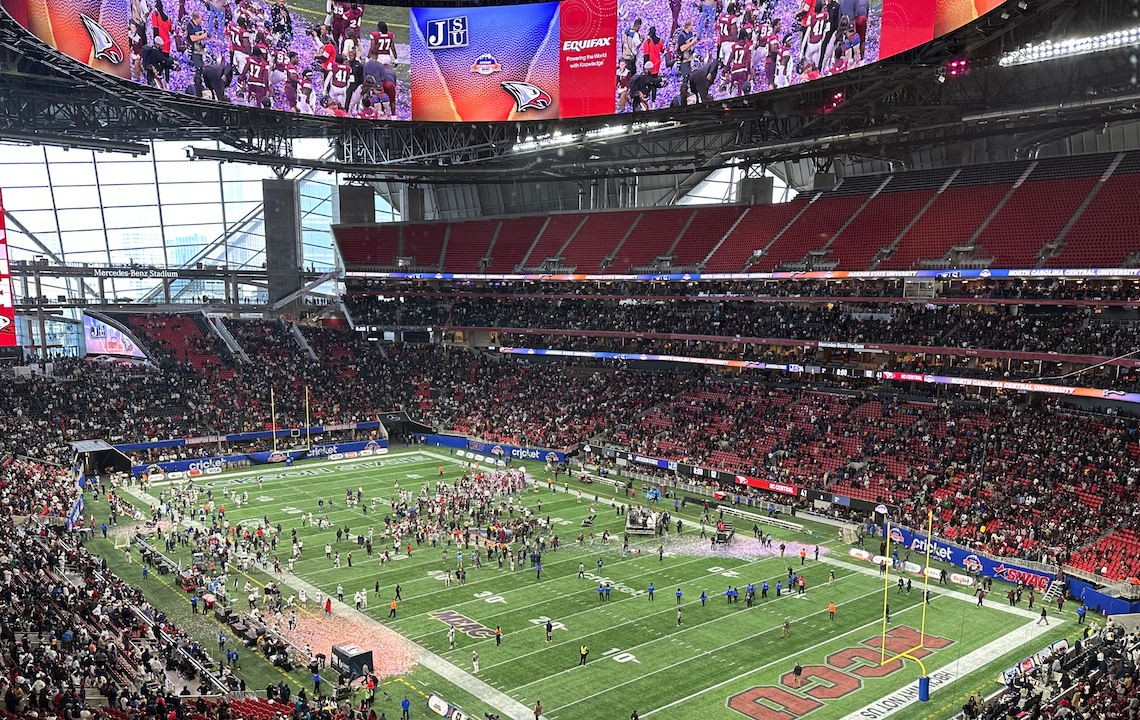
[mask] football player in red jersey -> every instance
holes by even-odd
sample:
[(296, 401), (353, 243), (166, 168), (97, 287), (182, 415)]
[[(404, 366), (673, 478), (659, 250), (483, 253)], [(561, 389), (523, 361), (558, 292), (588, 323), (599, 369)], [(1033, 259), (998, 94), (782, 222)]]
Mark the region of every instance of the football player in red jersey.
[(745, 31), (741, 30), (731, 50), (729, 68), (731, 86), (738, 97), (749, 93), (751, 88), (750, 82), (752, 78), (752, 46)]
[(333, 0), (331, 8), (331, 29), (335, 46), (340, 48), (345, 34), (346, 26), (345, 14), (351, 7), (349, 3), (338, 0)]
[(807, 16), (808, 26), (804, 51), (804, 58), (818, 68), (822, 60), (823, 42), (828, 30), (829, 13), (824, 9), (822, 0), (815, 0), (815, 10)]
[(397, 59), (397, 52), (394, 39), (394, 33), (390, 32), (386, 23), (381, 21), (377, 23), (377, 29), (370, 34), (370, 45), (368, 55), (377, 59), (382, 65), (393, 65)]
[(338, 55), (333, 63), (329, 65), (325, 78), (325, 96), (338, 103), (341, 108), (346, 107), (348, 99), (347, 94), (348, 87), (353, 78), (352, 68), (346, 63), (343, 55)]
[(792, 34), (790, 33), (782, 38), (779, 49), (776, 56), (776, 63), (773, 83), (773, 87), (778, 88), (784, 88), (791, 84), (794, 71), (794, 65), (792, 61), (792, 52), (791, 48)]
[(727, 66), (730, 59), (731, 48), (735, 44), (739, 29), (739, 20), (737, 16), (737, 7), (735, 3), (729, 3), (724, 13), (722, 13), (717, 22), (717, 27), (719, 51), (719, 56), (722, 64)]
[(252, 106), (261, 107), (268, 96), (269, 90), (269, 66), (260, 48), (255, 48), (246, 64), (244, 75), (246, 80), (248, 97)]
[(302, 74), (297, 90), (297, 111), (306, 114), (315, 114), (314, 101), (314, 96), (312, 84), (313, 76), (313, 71), (307, 69)]
[(247, 17), (239, 16), (230, 36), (233, 55), (233, 64), (236, 74), (245, 75), (245, 67), (253, 47), (253, 34), (251, 21)]
[(297, 101), (298, 99), (298, 87), (300, 80), (299, 70), (297, 64), (299, 60), (299, 55), (295, 52), (290, 52), (288, 56), (288, 60), (283, 70), (284, 76), (283, 93), (289, 110), (294, 111), (298, 111)]
[(816, 0), (801, 0), (801, 5), (800, 9), (795, 16), (800, 23), (799, 34), (800, 32), (800, 38), (801, 54), (806, 46), (806, 41), (809, 24), (808, 16), (815, 11)]
[(285, 43), (279, 41), (277, 47), (269, 54), (270, 74), (270, 85), (275, 86), (285, 81), (286, 77), (286, 70), (290, 60), (290, 53)]
[(345, 38), (342, 44), (342, 51), (346, 54), (351, 50), (355, 52), (358, 56), (362, 54), (363, 49), (361, 45), (361, 23), (364, 12), (358, 4), (354, 3), (345, 12)]

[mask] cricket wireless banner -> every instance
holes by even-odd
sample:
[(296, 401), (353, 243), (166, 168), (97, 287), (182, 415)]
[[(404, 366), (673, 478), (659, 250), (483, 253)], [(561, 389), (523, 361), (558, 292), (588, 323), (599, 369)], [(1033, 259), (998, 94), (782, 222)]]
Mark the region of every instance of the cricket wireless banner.
[(325, 458), (331, 460), (349, 459), (387, 453), (388, 443), (386, 439), (314, 446), (306, 449), (261, 452), (135, 465), (131, 469), (135, 477), (147, 474), (151, 480), (189, 478), (220, 473), (224, 470), (249, 464), (254, 465), (281, 463), (290, 460)]
[(936, 540), (929, 542), (926, 536), (916, 533), (906, 527), (890, 526), (890, 542), (902, 545), (919, 554), (926, 554), (929, 548), (935, 558), (958, 566), (975, 573), (1013, 583), (1022, 582), (1041, 591), (1046, 591), (1056, 576), (1050, 573), (1045, 573), (994, 560), (962, 548)]

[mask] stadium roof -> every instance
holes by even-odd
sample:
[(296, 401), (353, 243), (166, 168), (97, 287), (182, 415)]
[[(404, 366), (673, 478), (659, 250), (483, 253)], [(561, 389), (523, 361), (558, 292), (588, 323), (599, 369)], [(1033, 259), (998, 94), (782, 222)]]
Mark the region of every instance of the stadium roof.
[[(218, 139), (233, 151), (195, 151), (196, 156), (269, 165), (280, 170), (297, 166), (335, 171), (361, 181), (434, 184), (527, 185), (566, 183), (545, 193), (569, 198), (573, 185), (599, 178), (638, 177), (642, 189), (674, 200), (718, 168), (740, 163), (757, 167), (797, 162), (782, 173), (801, 188), (815, 171), (830, 172), (844, 164), (883, 169), (928, 164), (960, 164), (981, 145), (995, 157), (1034, 153), (1046, 145), (1094, 129), (1135, 120), (1140, 96), (1127, 48), (1064, 60), (1003, 67), (996, 62), (1002, 53), (1027, 43), (1119, 29), (1128, 17), (1127, 0), (1012, 0), (1003, 9), (934, 42), (866, 68), (789, 89), (689, 108), (681, 112), (657, 111), (639, 116), (602, 138), (584, 133), (616, 124), (613, 118), (494, 124), (375, 123), (265, 111), (182, 96), (109, 77), (49, 50), (5, 15), (0, 20), (0, 137), (19, 141), (69, 143), (125, 152), (145, 152), (145, 146), (129, 144), (148, 139)], [(294, 160), (291, 153), (293, 139), (326, 137), (335, 150), (335, 161)], [(955, 58), (969, 58), (972, 72), (943, 83), (943, 67)], [(556, 153), (536, 139), (563, 133)], [(844, 101), (825, 113), (825, 105), (841, 91)]]

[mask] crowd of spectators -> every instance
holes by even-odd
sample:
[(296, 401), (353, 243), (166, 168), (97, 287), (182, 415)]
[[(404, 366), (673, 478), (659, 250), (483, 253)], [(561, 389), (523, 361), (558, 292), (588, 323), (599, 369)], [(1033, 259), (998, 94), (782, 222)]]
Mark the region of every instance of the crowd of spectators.
[[(241, 682), (214, 664), (205, 649), (146, 601), (141, 590), (124, 582), (106, 567), (106, 562), (58, 532), (79, 491), (71, 473), (10, 457), (0, 471), (0, 636), (0, 657), (6, 671), (0, 681), (6, 712), (28, 716), (87, 717), (87, 698), (99, 697), (106, 713), (138, 711), (137, 717), (152, 716), (164, 707), (160, 719), (179, 709), (178, 688), (186, 688), (182, 694), (214, 693), (230, 679), (238, 689)], [(178, 712), (176, 718), (188, 718), (186, 712)]]
[[(51, 377), (14, 378), (0, 386), (8, 428), (1, 449), (70, 466), (70, 440), (93, 438), (127, 442), (267, 429), (275, 408), (279, 427), (374, 419), (382, 412), (402, 409), (435, 430), (524, 446), (569, 450), (598, 436), (642, 453), (809, 487), (825, 487), (903, 508), (912, 520), (921, 520), (928, 505), (938, 508), (939, 533), (991, 552), (1028, 558), (1062, 557), (1134, 514), (1136, 420), (1121, 416), (1064, 414), (1038, 401), (1004, 399), (987, 405), (899, 400), (873, 377), (811, 376), (813, 388), (764, 384), (796, 380), (782, 375), (737, 382), (703, 368), (667, 372), (549, 362), (443, 345), (383, 345), (367, 341), (360, 333), (322, 328), (303, 329), (316, 361), (285, 323), (227, 320), (226, 327), (254, 362), (191, 363), (159, 349), (156, 367), (60, 361)], [(136, 462), (260, 449), (252, 445), (224, 449), (207, 445), (137, 454)]]
[[(907, 524), (924, 525), (927, 507), (935, 510), (935, 533), (993, 554), (1024, 559), (1066, 561), (1072, 553), (1116, 525), (1132, 522), (1140, 511), (1135, 492), (1140, 475), (1133, 462), (1140, 452), (1136, 419), (1073, 414), (1042, 403), (942, 403), (906, 401), (883, 393), (813, 391), (705, 380), (624, 427), (615, 426), (605, 434), (606, 441), (653, 457), (733, 472), (800, 487), (826, 488), (831, 492), (899, 507)], [(1113, 570), (1112, 579), (1140, 572), (1140, 560)]]
[(1004, 691), (987, 700), (972, 695), (958, 717), (969, 720), (1098, 720), (1136, 718), (1140, 709), (1140, 632), (1128, 632), (1111, 620), (1102, 628), (1086, 626), (1080, 639), (1066, 649), (1059, 648), (1048, 654), (1032, 669), (1010, 678)]
[[(478, 296), (524, 296), (549, 298), (595, 296), (622, 298), (693, 298), (726, 299), (749, 297), (776, 298), (876, 298), (914, 302), (916, 294), (907, 292), (907, 283), (899, 279), (808, 280), (648, 282), (643, 281), (569, 282), (542, 281), (456, 281), (452, 284), (431, 281), (400, 279), (380, 280), (349, 280), (349, 291), (394, 296), (422, 294), (437, 297)], [(940, 289), (937, 297), (944, 300), (958, 298), (1016, 300), (1123, 302), (1140, 298), (1140, 281), (1119, 279), (1064, 280), (1046, 278), (1013, 281), (986, 279), (960, 280), (938, 279)]]
[(705, 299), (649, 301), (582, 299), (556, 299), (469, 297), (446, 300), (415, 296), (396, 299), (359, 295), (351, 298), (350, 311), (358, 322), (387, 327), (463, 327), (540, 329), (590, 332), (654, 333), (732, 338), (766, 338), (788, 340), (907, 345), (937, 348), (980, 349), (1115, 357), (1140, 350), (1136, 312), (1119, 312), (1110, 320), (1088, 308), (1075, 309), (992, 306), (842, 303), (766, 303)]

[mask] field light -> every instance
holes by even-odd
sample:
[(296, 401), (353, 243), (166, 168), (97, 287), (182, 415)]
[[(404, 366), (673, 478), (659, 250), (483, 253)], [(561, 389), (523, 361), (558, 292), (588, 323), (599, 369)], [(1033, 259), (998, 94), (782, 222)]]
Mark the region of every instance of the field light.
[(675, 122), (648, 121), (629, 124), (609, 125), (583, 132), (575, 133), (565, 133), (558, 131), (527, 137), (513, 146), (512, 151), (516, 153), (523, 153), (624, 135), (632, 135), (677, 126)]
[(1028, 44), (1023, 48), (1007, 53), (1000, 59), (999, 64), (1004, 67), (1027, 64), (1112, 50), (1140, 44), (1140, 26), (1129, 29), (1105, 33), (1100, 35), (1066, 40), (1054, 43), (1049, 39), (1037, 45)]

